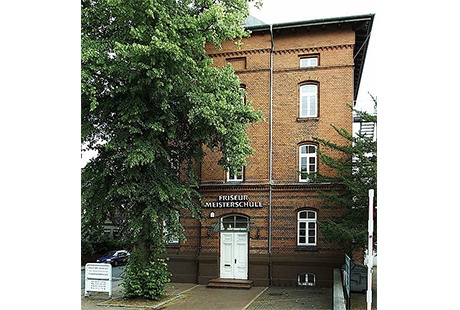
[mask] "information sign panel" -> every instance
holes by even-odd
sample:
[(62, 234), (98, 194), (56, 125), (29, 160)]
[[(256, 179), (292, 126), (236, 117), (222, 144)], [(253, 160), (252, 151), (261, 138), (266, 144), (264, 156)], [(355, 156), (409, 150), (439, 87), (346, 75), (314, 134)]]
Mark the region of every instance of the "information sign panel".
[(89, 263), (85, 265), (85, 297), (89, 296), (89, 291), (98, 292), (108, 292), (110, 297), (112, 297), (112, 267), (110, 264), (98, 263)]

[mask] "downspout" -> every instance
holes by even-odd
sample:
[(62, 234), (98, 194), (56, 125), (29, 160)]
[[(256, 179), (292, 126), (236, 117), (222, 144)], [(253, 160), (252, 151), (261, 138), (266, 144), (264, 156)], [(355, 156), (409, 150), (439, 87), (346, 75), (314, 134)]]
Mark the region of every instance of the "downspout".
[(271, 259), (272, 251), (272, 195), (273, 187), (272, 189), (273, 182), (272, 178), (272, 174), (273, 156), (272, 158), (273, 150), (273, 141), (272, 137), (273, 127), (273, 83), (274, 43), (273, 26), (274, 25), (270, 24), (271, 49), (270, 52), (270, 89), (269, 94), (270, 98), (269, 107), (270, 111), (269, 112), (270, 116), (269, 123), (269, 202), (268, 209), (269, 213), (268, 234), (268, 242), (269, 264), (269, 285), (272, 286), (273, 279), (272, 274), (272, 257)]
[(198, 246), (195, 259), (196, 263), (196, 276), (195, 283), (198, 284), (199, 284), (200, 272), (200, 259), (202, 244), (202, 231), (201, 233), (202, 228), (202, 224), (201, 220), (199, 220), (198, 235), (199, 240), (198, 241)]

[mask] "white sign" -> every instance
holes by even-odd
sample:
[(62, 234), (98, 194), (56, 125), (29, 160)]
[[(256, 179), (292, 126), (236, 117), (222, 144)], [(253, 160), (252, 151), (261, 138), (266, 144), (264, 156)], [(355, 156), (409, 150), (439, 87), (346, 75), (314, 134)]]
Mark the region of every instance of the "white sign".
[(112, 295), (112, 267), (110, 264), (98, 263), (89, 263), (85, 265), (85, 297), (88, 297), (90, 291), (99, 292), (108, 292), (111, 299)]
[(204, 207), (207, 208), (262, 208), (263, 206), (261, 201), (254, 202), (249, 200), (249, 195), (220, 195), (217, 202), (205, 202)]

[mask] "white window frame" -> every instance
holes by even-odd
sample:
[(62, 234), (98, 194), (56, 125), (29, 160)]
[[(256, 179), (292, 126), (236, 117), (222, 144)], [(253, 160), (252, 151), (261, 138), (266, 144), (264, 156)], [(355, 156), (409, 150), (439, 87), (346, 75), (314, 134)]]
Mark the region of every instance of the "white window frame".
[(314, 117), (318, 117), (318, 92), (319, 86), (316, 84), (305, 84), (300, 86), (299, 93), (300, 98), (299, 111), (299, 117), (302, 118)]
[(246, 86), (243, 84), (240, 85), (240, 90), (244, 91), (244, 95), (241, 96), (241, 102), (244, 104), (242, 105), (246, 105), (246, 101), (247, 93)]
[(312, 273), (299, 273), (298, 276), (298, 285), (301, 286), (316, 286), (316, 275)]
[[(309, 182), (311, 179), (309, 175), (317, 173), (318, 166), (317, 159), (317, 146), (312, 144), (304, 144), (299, 147), (299, 182)], [(314, 153), (310, 153), (310, 148), (314, 147)], [(302, 152), (305, 148), (306, 152)]]
[(300, 66), (301, 68), (314, 67), (318, 66), (318, 57), (316, 56), (308, 56), (310, 57), (306, 57), (300, 58)]
[[(312, 210), (301, 210), (297, 212), (297, 246), (317, 246), (317, 212)], [(301, 216), (305, 213), (305, 217)], [(302, 240), (303, 237), (306, 240)]]
[(231, 173), (230, 170), (227, 170), (227, 182), (242, 182), (244, 178), (244, 168), (245, 167), (241, 166), (240, 170), (235, 173)]

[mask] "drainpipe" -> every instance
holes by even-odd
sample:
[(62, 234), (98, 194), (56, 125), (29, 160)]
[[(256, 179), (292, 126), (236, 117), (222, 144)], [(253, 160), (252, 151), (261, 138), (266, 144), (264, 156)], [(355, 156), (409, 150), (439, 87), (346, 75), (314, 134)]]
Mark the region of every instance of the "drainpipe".
[(202, 244), (202, 231), (201, 233), (202, 228), (202, 224), (201, 220), (199, 220), (198, 235), (199, 240), (198, 241), (198, 248), (196, 254), (195, 260), (196, 264), (196, 278), (195, 280), (197, 285), (199, 283), (200, 271), (200, 259)]
[(274, 43), (273, 26), (274, 25), (270, 24), (271, 49), (270, 52), (270, 89), (269, 94), (270, 98), (269, 107), (270, 111), (269, 112), (270, 116), (269, 123), (269, 203), (268, 207), (269, 209), (268, 242), (269, 264), (269, 275), (270, 287), (272, 284), (272, 261), (271, 257), (272, 253), (272, 189), (273, 182), (272, 177), (272, 170), (273, 160), (272, 156), (273, 152), (273, 141), (272, 137), (273, 125), (273, 73), (274, 51)]

